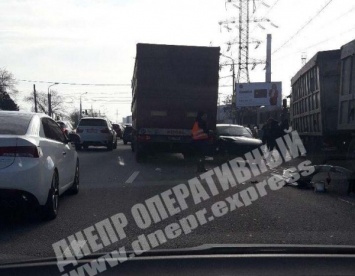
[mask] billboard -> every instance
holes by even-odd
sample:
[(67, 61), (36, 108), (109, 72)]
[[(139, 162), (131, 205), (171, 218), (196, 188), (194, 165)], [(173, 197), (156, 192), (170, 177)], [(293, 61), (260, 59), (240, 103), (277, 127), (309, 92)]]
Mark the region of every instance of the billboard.
[(275, 106), (280, 107), (282, 98), (282, 82), (257, 82), (255, 83), (236, 83), (236, 106), (239, 107), (267, 106)]

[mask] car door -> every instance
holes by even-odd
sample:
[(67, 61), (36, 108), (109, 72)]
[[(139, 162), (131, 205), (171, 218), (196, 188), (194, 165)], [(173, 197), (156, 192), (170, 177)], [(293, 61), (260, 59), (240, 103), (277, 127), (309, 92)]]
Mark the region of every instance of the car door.
[(114, 130), (112, 125), (110, 121), (108, 119), (107, 121), (107, 125), (109, 129), (112, 136), (112, 140), (114, 144), (115, 143), (116, 137), (116, 131)]
[(43, 118), (42, 121), (45, 137), (47, 138), (49, 146), (48, 147), (48, 152), (53, 155), (54, 166), (57, 168), (59, 176), (59, 187), (60, 193), (64, 191), (71, 183), (74, 178), (75, 170), (75, 151), (69, 142), (68, 144), (65, 136), (58, 125), (55, 121), (49, 118)]

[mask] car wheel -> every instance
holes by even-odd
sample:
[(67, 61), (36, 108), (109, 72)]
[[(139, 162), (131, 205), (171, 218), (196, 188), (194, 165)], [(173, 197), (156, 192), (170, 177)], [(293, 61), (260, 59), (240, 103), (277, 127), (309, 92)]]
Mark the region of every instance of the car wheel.
[(72, 194), (78, 194), (79, 190), (80, 176), (79, 165), (79, 161), (77, 160), (76, 166), (74, 179), (72, 187), (69, 189), (69, 193)]
[(46, 203), (42, 208), (42, 218), (45, 220), (52, 220), (56, 218), (57, 217), (59, 201), (59, 178), (57, 172), (54, 172), (52, 179), (51, 186)]
[(114, 143), (110, 142), (107, 147), (108, 152), (109, 151), (112, 151), (113, 149), (113, 144)]
[(86, 150), (88, 149), (88, 145), (83, 145), (83, 149)]

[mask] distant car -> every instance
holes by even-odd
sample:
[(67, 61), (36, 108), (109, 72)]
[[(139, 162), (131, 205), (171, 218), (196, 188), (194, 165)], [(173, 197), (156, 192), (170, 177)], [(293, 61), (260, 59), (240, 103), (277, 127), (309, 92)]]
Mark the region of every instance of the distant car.
[(239, 125), (227, 124), (218, 124), (216, 127), (216, 135), (217, 137), (215, 151), (214, 155), (220, 160), (224, 161), (230, 158), (241, 156), (248, 152), (252, 151), (253, 149), (257, 148), (262, 145), (262, 141), (258, 139), (254, 138), (250, 130), (245, 127)]
[(123, 131), (121, 125), (119, 124), (112, 124), (113, 127), (117, 134), (117, 137), (121, 139), (122, 139), (123, 135)]
[(70, 134), (68, 133), (73, 133), (74, 131), (74, 129), (71, 123), (67, 121), (57, 121), (57, 122), (62, 130), (64, 134), (68, 136)]
[[(59, 196), (68, 190), (75, 194), (79, 192), (79, 161), (77, 153), (70, 141), (64, 134), (56, 122), (46, 115), (37, 113), (14, 112), (6, 111), (0, 111), (0, 203), (12, 209), (14, 205), (22, 205), (28, 203), (34, 205), (39, 205), (44, 219), (54, 219), (57, 215), (58, 210)], [(73, 143), (77, 138), (76, 134), (71, 133), (69, 136)]]
[(113, 128), (110, 121), (106, 118), (94, 117), (86, 117), (81, 119), (75, 132), (80, 135), (80, 139), (81, 139), (79, 148), (84, 147), (82, 148), (86, 149), (90, 146), (105, 146), (108, 150), (112, 150), (117, 148), (117, 136), (116, 132)]
[(128, 142), (132, 143), (132, 135), (133, 127), (130, 125), (126, 125), (124, 129), (123, 136), (123, 140), (124, 144), (127, 144)]

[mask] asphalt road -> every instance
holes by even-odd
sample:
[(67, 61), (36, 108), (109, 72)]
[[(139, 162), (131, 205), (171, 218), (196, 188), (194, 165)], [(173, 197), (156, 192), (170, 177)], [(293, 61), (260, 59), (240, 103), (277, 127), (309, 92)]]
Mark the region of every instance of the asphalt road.
[[(58, 217), (54, 221), (44, 222), (35, 216), (21, 215), (0, 216), (0, 259), (17, 259), (21, 257), (29, 257), (33, 258), (54, 256), (52, 244), (115, 214), (120, 213), (126, 214), (129, 223), (126, 229), (127, 238), (103, 249), (102, 251), (111, 251), (123, 245), (130, 249), (131, 242), (143, 233), (147, 234), (179, 220), (203, 208), (210, 210), (212, 204), (242, 190), (248, 185), (253, 185), (250, 180), (245, 186), (239, 186), (196, 205), (190, 200), (188, 210), (167, 219), (145, 230), (139, 229), (134, 222), (131, 213), (132, 206), (173, 187), (178, 184), (185, 183), (198, 175), (192, 162), (186, 162), (180, 154), (151, 156), (146, 163), (136, 164), (129, 145), (123, 145), (120, 140), (117, 150), (110, 152), (101, 147), (79, 152), (81, 177), (80, 181), (81, 189), (78, 195), (65, 195), (61, 197)], [(158, 248), (172, 248), (191, 247), (208, 244), (316, 244), (355, 245), (355, 198), (332, 194), (318, 194), (310, 190), (299, 189), (292, 187), (285, 187), (277, 191), (272, 191), (249, 206), (238, 209), (195, 229), (190, 233), (164, 243)], [(251, 181), (261, 181), (277, 171), (271, 171)], [(217, 166), (209, 160), (207, 167), (211, 168)]]

